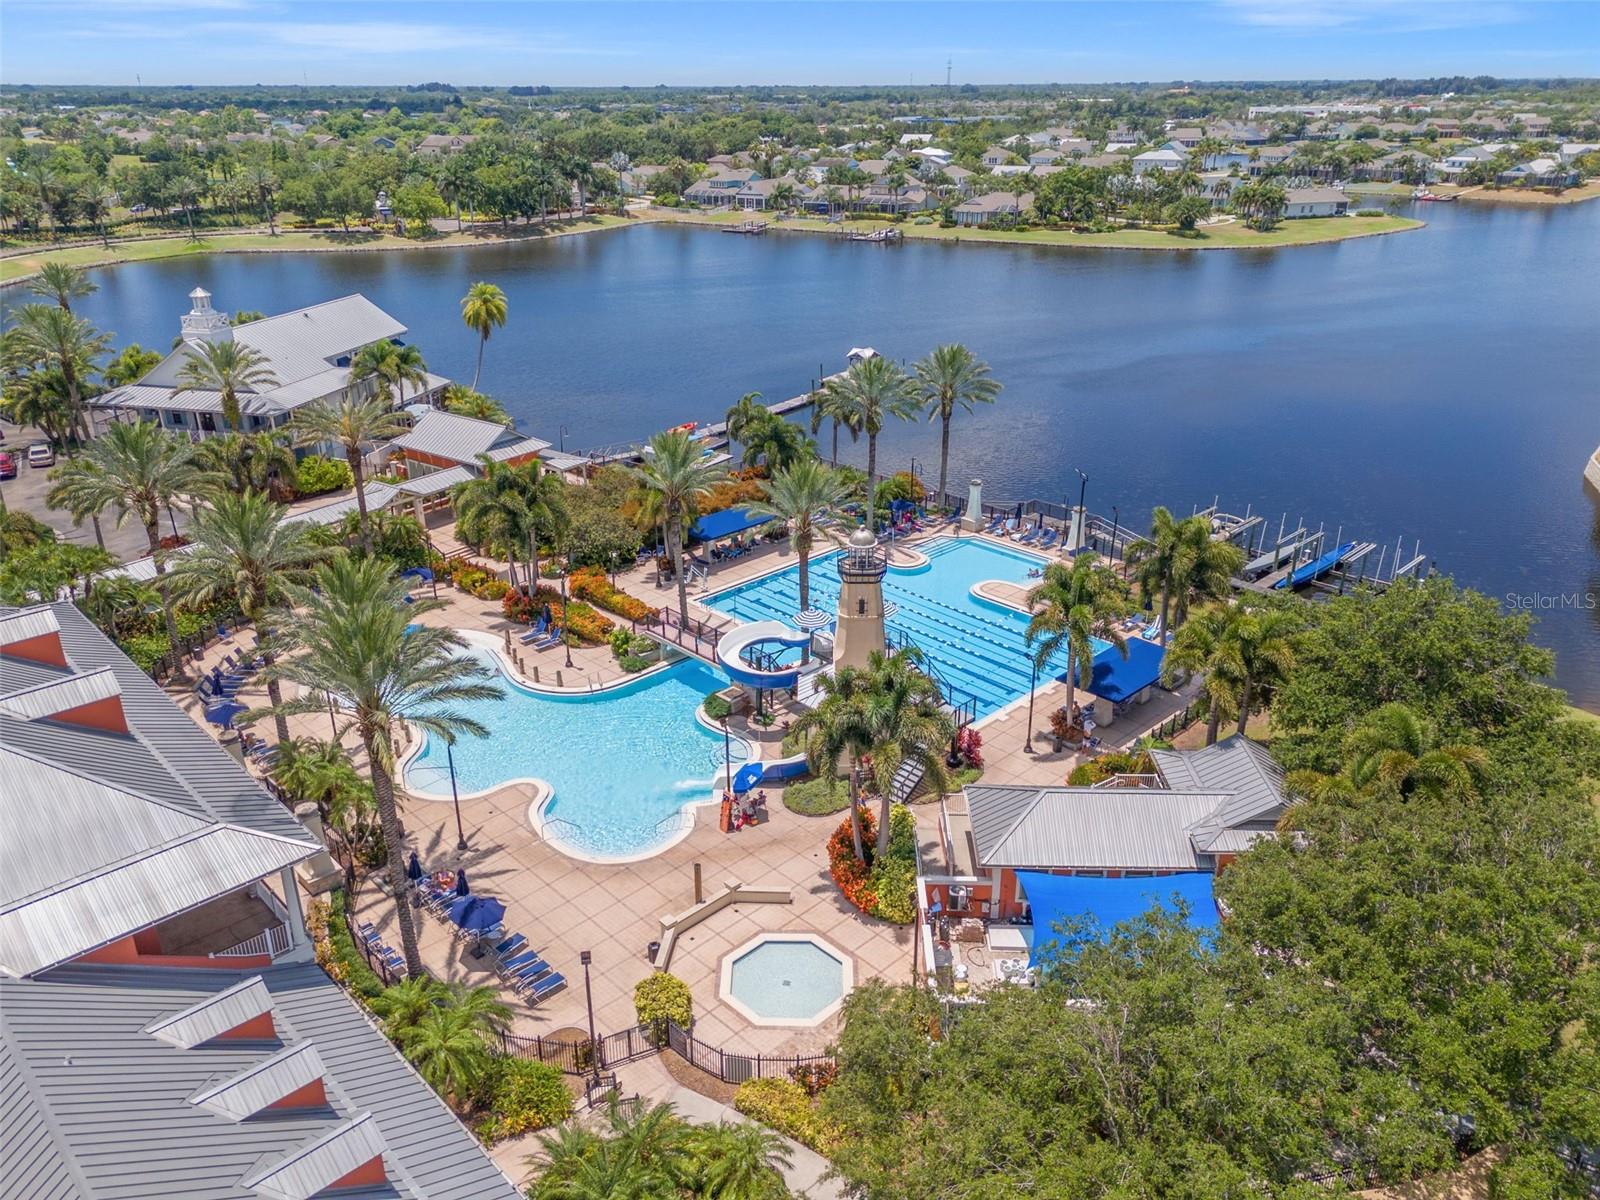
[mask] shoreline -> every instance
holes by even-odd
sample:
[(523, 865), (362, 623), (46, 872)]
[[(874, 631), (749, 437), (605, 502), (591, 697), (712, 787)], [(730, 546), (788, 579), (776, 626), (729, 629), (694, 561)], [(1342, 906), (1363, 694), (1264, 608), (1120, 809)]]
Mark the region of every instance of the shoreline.
[(1574, 188), (1570, 188), (1558, 194), (1541, 190), (1509, 188), (1493, 189), (1484, 184), (1443, 193), (1454, 196), (1459, 201), (1537, 208), (1542, 207), (1574, 205), (1600, 198), (1600, 180), (1593, 180)]
[[(991, 231), (976, 227), (943, 228), (936, 225), (853, 220), (833, 225), (809, 217), (768, 221), (768, 232), (820, 234), (837, 237), (842, 232), (869, 232), (886, 228), (900, 229), (903, 239), (953, 243), (1013, 245), (1071, 249), (1154, 251), (1163, 252), (1274, 249), (1336, 244), (1340, 242), (1413, 231), (1427, 226), (1424, 220), (1406, 217), (1363, 218), (1351, 216), (1287, 220), (1267, 234), (1247, 233), (1236, 222), (1212, 228), (1230, 231), (1230, 240), (1207, 242), (1204, 238), (1186, 239), (1157, 230), (1127, 230), (1104, 234), (1078, 234), (1061, 230)], [(651, 209), (651, 218), (662, 223), (722, 229), (744, 220), (763, 220), (763, 213), (738, 212), (710, 214)], [(1336, 232), (1329, 226), (1330, 221), (1340, 223)], [(1306, 231), (1297, 237), (1295, 226)], [(1331, 232), (1334, 236), (1315, 236)]]
[(263, 231), (224, 231), (192, 240), (171, 236), (132, 239), (105, 247), (97, 244), (24, 251), (0, 260), (0, 290), (23, 284), (35, 277), (44, 261), (64, 260), (91, 271), (134, 262), (148, 262), (206, 254), (331, 253), (385, 253), (507, 245), (601, 232), (655, 222), (655, 216), (630, 214), (626, 216), (603, 214), (540, 225), (515, 227), (509, 232), (448, 231), (436, 238), (417, 240), (386, 234), (374, 236), (330, 230), (311, 231), (288, 229), (273, 235)]

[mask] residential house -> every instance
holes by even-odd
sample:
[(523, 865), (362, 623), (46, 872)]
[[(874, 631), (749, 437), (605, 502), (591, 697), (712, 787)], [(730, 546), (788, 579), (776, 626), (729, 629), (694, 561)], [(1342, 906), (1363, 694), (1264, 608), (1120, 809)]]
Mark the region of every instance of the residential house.
[(0, 966), (0, 1192), (7, 1196), (94, 1199), (153, 1194), (172, 1200), (306, 1200), (326, 1196), (432, 1200), (517, 1200), (519, 1192), (447, 1106), (315, 961), (302, 915), (298, 872), (331, 887), (341, 878), (317, 839), (69, 602), (0, 611)]
[(1449, 179), (1480, 164), (1492, 160), (1498, 152), (1500, 146), (1472, 145), (1457, 148), (1436, 164), (1434, 168), (1435, 173), (1444, 178)]
[(1252, 176), (1259, 176), (1288, 162), (1295, 155), (1295, 147), (1286, 145), (1254, 147), (1246, 171)]
[(1330, 187), (1315, 186), (1286, 189), (1286, 204), (1283, 216), (1288, 219), (1314, 217), (1342, 216), (1348, 214), (1350, 202), (1348, 197), (1342, 189)]
[(397, 144), (394, 139), (380, 135), (370, 139), (370, 144), (375, 148), (386, 150), (391, 150), (396, 148)]
[(1429, 118), (1424, 123), (1425, 127), (1430, 128), (1437, 132), (1440, 137), (1453, 138), (1460, 136), (1461, 125), (1458, 120), (1451, 118)]
[(425, 137), (415, 146), (415, 152), (421, 156), (432, 157), (461, 152), (478, 140), (477, 135), (443, 134), (432, 134)]
[(779, 186), (784, 185), (797, 189), (797, 180), (792, 176), (786, 176), (778, 179), (755, 179), (743, 187), (734, 195), (734, 204), (741, 209), (753, 211), (764, 211), (770, 206), (773, 193)]
[(871, 159), (859, 160), (856, 165), (858, 169), (875, 178), (882, 175), (890, 168), (892, 159), (883, 158), (881, 159)]
[(1012, 150), (1003, 146), (993, 145), (984, 150), (981, 160), (983, 165), (990, 168), (1011, 162), (1014, 157)]
[(657, 177), (667, 169), (664, 165), (648, 164), (634, 164), (617, 173), (619, 191), (626, 196), (646, 196), (654, 194)]
[(1140, 134), (1120, 127), (1109, 134), (1104, 148), (1106, 152), (1111, 152), (1134, 149), (1144, 141)]
[(953, 164), (949, 164), (932, 172), (936, 174), (941, 173), (950, 179), (955, 188), (965, 195), (971, 190), (971, 181), (976, 173), (966, 168)]
[(1354, 165), (1351, 169), (1354, 176), (1359, 179), (1391, 182), (1420, 179), (1424, 176), (1429, 165), (1422, 154), (1414, 150), (1398, 149), (1383, 155), (1369, 163)]
[(1174, 143), (1184, 149), (1191, 149), (1199, 143), (1205, 136), (1205, 131), (1198, 127), (1179, 127), (1171, 130), (1168, 135), (1169, 145)]
[(1549, 135), (1551, 128), (1551, 121), (1549, 117), (1540, 114), (1530, 113), (1514, 113), (1513, 120), (1521, 125), (1524, 133), (1528, 138), (1539, 139)]
[(1020, 163), (1009, 163), (994, 166), (990, 172), (993, 176), (1001, 178), (1025, 175), (1029, 173), (1032, 168), (1026, 164)]
[(911, 152), (910, 157), (919, 160), (924, 168), (931, 169), (936, 169), (949, 166), (953, 157), (952, 152), (944, 148), (925, 146)]
[(716, 207), (727, 207), (733, 205), (740, 190), (749, 184), (761, 179), (760, 173), (750, 168), (727, 168), (698, 181), (684, 192), (684, 198), (694, 204)]
[(1581, 179), (1577, 170), (1563, 165), (1557, 158), (1541, 157), (1515, 166), (1496, 175), (1496, 182), (1502, 184), (1523, 184), (1539, 187), (1575, 187)]
[(1152, 877), (1178, 873), (1220, 871), (1259, 838), (1270, 838), (1287, 805), (1281, 770), (1264, 746), (1238, 734), (1198, 751), (1153, 751), (1154, 776), (1113, 777), (1094, 787), (972, 786), (941, 801), (938, 826), (940, 850), (918, 880), (918, 906), (954, 917), (1009, 921), (1026, 918), (1028, 902), (1016, 878), (1023, 871), (1102, 878)]
[(1585, 155), (1600, 152), (1600, 143), (1591, 143), (1570, 142), (1561, 144), (1558, 155), (1562, 163), (1570, 163)]
[(996, 191), (973, 197), (954, 208), (952, 213), (955, 224), (967, 226), (983, 226), (1001, 219), (1019, 219), (1033, 204), (1034, 196), (1032, 192), (1019, 193)]
[(336, 135), (324, 133), (313, 135), (312, 142), (313, 148), (320, 149), (336, 145), (340, 142), (340, 138)]
[(1066, 157), (1062, 151), (1054, 149), (1042, 149), (1033, 152), (1028, 155), (1027, 161), (1030, 166), (1048, 166), (1056, 163)]
[[(209, 343), (233, 341), (254, 349), (276, 380), (275, 385), (238, 395), (245, 433), (284, 425), (295, 410), (311, 402), (336, 400), (350, 392), (350, 365), (355, 354), (365, 345), (401, 337), (407, 328), (363, 296), (356, 294), (234, 327), (225, 313), (213, 307), (211, 294), (198, 286), (189, 295), (192, 310), (181, 318), (181, 344), (135, 383), (114, 388), (90, 400), (91, 407), (111, 415), (158, 421), (165, 429), (188, 433), (194, 439), (226, 432), (220, 392), (183, 389), (180, 375), (194, 348)], [(429, 373), (419, 389), (395, 400), (424, 402), (441, 394), (450, 380)], [(370, 395), (371, 383), (356, 385)]]
[(1067, 138), (1056, 143), (1056, 149), (1068, 157), (1076, 159), (1086, 157), (1094, 153), (1094, 143), (1082, 138)]
[(901, 146), (927, 146), (933, 139), (933, 133), (905, 133), (900, 136), (898, 141)]
[(1135, 176), (1143, 175), (1155, 171), (1177, 172), (1183, 169), (1187, 161), (1187, 155), (1180, 151), (1165, 147), (1160, 149), (1149, 151), (1136, 155), (1132, 160)]

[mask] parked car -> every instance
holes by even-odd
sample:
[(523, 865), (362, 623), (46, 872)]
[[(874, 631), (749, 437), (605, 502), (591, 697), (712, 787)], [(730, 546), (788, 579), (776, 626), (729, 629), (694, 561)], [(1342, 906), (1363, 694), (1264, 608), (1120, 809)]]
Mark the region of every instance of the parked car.
[(9, 453), (0, 453), (0, 480), (13, 479), (17, 476), (17, 466), (14, 458)]
[(46, 468), (55, 465), (55, 454), (52, 446), (47, 442), (35, 442), (28, 448), (28, 462), (30, 467), (37, 468)]

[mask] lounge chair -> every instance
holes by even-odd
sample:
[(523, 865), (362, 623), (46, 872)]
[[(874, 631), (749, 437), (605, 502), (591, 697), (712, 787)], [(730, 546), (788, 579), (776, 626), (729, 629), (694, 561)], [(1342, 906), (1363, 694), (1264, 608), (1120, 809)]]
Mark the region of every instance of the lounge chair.
[(1042, 536), (1043, 532), (1043, 526), (1036, 526), (1030, 530), (1026, 531), (1018, 536), (1015, 540), (1020, 544), (1031, 544)]
[(507, 982), (513, 991), (520, 992), (530, 989), (541, 979), (554, 973), (552, 967), (541, 959), (536, 958), (534, 962), (529, 963), (507, 978)]
[(566, 981), (563, 976), (558, 973), (553, 973), (536, 982), (529, 990), (527, 998), (530, 1003), (536, 1004), (546, 996), (566, 986)]
[(983, 533), (993, 534), (999, 531), (1006, 519), (1002, 517), (996, 517), (987, 525), (983, 529)]
[(1046, 528), (1036, 543), (1036, 548), (1043, 549), (1052, 549), (1055, 545), (1058, 535), (1056, 531), (1052, 528)]
[(547, 966), (537, 951), (525, 950), (497, 963), (495, 969), (503, 978), (514, 979), (527, 970)]
[(524, 644), (528, 644), (545, 636), (548, 628), (548, 621), (541, 615), (529, 631), (519, 636), (519, 641)]
[(558, 626), (553, 626), (549, 634), (538, 642), (533, 643), (533, 649), (540, 651), (552, 648), (562, 642), (562, 629)]
[(498, 961), (503, 962), (510, 956), (520, 953), (527, 945), (526, 939), (521, 933), (515, 933), (503, 939), (492, 948), (492, 952)]

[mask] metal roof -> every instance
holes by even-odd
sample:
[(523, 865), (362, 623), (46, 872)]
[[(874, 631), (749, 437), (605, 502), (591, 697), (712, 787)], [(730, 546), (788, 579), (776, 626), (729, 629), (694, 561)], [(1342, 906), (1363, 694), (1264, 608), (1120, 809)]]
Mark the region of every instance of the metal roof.
[(0, 696), (0, 710), (24, 720), (33, 721), (49, 717), (77, 707), (120, 696), (120, 685), (113, 671), (108, 667), (88, 673), (63, 677)]
[(981, 786), (965, 789), (980, 866), (1105, 869), (1196, 869), (1202, 865), (1186, 829), (1225, 801), (1226, 796), (1136, 788), (1048, 788)]
[(177, 1012), (157, 1018), (143, 1026), (142, 1031), (169, 1045), (182, 1049), (192, 1049), (271, 1011), (273, 1002), (262, 978), (258, 975), (233, 984)]
[(268, 1058), (192, 1095), (188, 1102), (229, 1120), (242, 1121), (280, 1102), (298, 1091), (322, 1079), (325, 1069), (314, 1042), (303, 1042), (283, 1048)]
[[(143, 1031), (152, 1022), (195, 1005), (252, 975), (229, 971), (72, 964), (31, 980), (0, 979), (0, 1175), (3, 1194), (50, 1200), (246, 1200), (315, 1194), (311, 1185), (340, 1161), (350, 1164), (319, 1187), (381, 1152), (388, 1182), (338, 1193), (345, 1200), (519, 1200), (519, 1192), (452, 1113), (354, 1003), (313, 963), (281, 963), (257, 973), (268, 992), (281, 1045), (223, 1038), (186, 1050), (165, 1044)], [(192, 1101), (285, 1060), (282, 1051), (308, 1045), (321, 1061), (328, 1108), (282, 1109), (236, 1119)], [(331, 1139), (339, 1155), (318, 1148)]]
[[(294, 514), (292, 520), (303, 521), (320, 526), (329, 525), (341, 520), (350, 513), (360, 511), (353, 491), (350, 496)], [(369, 511), (385, 508), (399, 491), (392, 483), (378, 481), (366, 483), (364, 494)]]
[(527, 455), (535, 455), (549, 448), (550, 443), (537, 438), (525, 437), (515, 442), (493, 448), (487, 452), (487, 456), (491, 461), (502, 462)]
[(516, 454), (536, 452), (549, 447), (550, 443), (521, 435), (509, 426), (435, 409), (421, 417), (413, 428), (393, 441), (391, 447), (440, 457), (462, 464), (475, 464), (479, 455), (515, 445), (532, 447), (516, 450)]
[(1281, 814), (1286, 803), (1283, 791), (1283, 770), (1265, 746), (1236, 733), (1206, 748), (1191, 751), (1153, 750), (1150, 755), (1164, 782), (1171, 788), (1226, 793), (1230, 797), (1204, 826), (1209, 830), (1252, 825), (1271, 826)]
[(477, 477), (467, 466), (457, 466), (431, 472), (401, 481), (396, 487), (398, 492), (415, 497), (434, 495)]
[(58, 632), (60, 628), (53, 610), (47, 606), (39, 606), (34, 608), (15, 610), (0, 616), (0, 647)]

